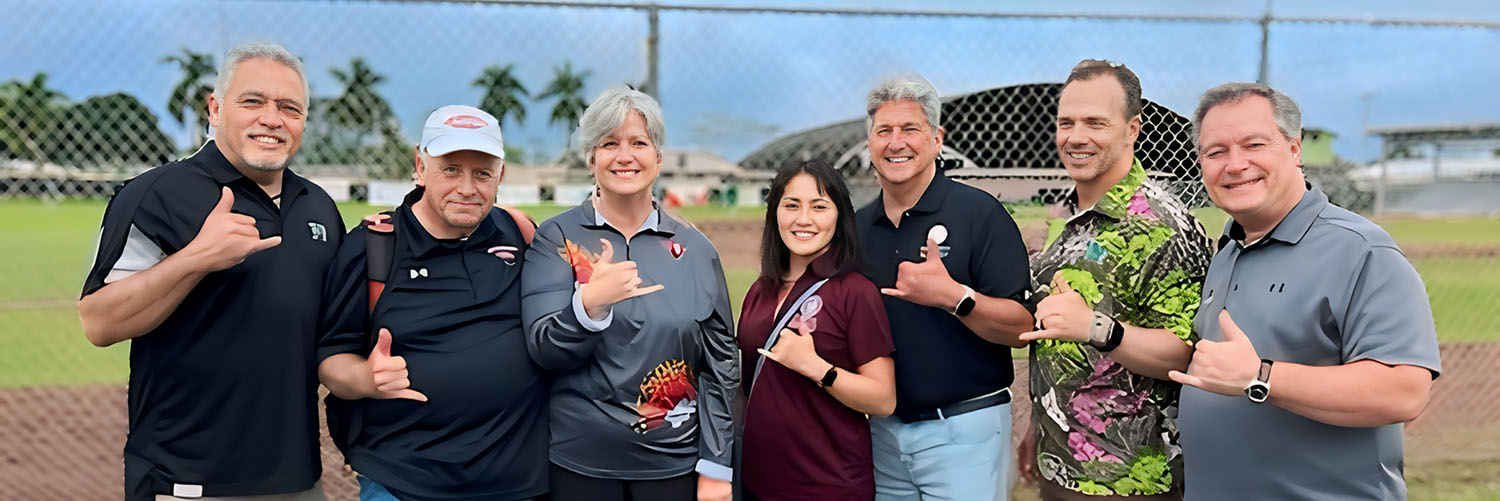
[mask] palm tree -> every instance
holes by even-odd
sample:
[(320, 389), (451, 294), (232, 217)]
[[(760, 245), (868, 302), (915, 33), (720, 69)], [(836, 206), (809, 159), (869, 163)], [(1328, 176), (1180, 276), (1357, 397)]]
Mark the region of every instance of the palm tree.
[(563, 65), (554, 67), (554, 76), (538, 97), (540, 99), (557, 98), (557, 102), (552, 107), (549, 125), (561, 122), (565, 124), (568, 130), (568, 138), (570, 139), (587, 104), (582, 95), (586, 79), (591, 72), (586, 70), (574, 74), (570, 61), (565, 61)]
[(53, 129), (60, 107), (66, 103), (66, 97), (60, 92), (47, 87), (48, 75), (44, 72), (37, 72), (30, 81), (12, 80), (0, 85), (0, 141), (4, 142), (8, 150), (19, 154), (23, 152), (33, 161), (41, 164), (47, 160), (43, 146), (44, 141), (57, 138), (42, 137), (42, 133)]
[(511, 116), (518, 125), (525, 120), (526, 111), (521, 98), (530, 97), (530, 93), (514, 75), (514, 64), (508, 64), (503, 66), (493, 65), (483, 68), (481, 75), (470, 85), (482, 89), (484, 93), (480, 103), (480, 108), (490, 113), (503, 123), (507, 115)]
[[(167, 111), (176, 121), (190, 129), (192, 141), (188, 148), (196, 148), (203, 140), (203, 135), (209, 123), (206, 96), (214, 91), (214, 85), (211, 79), (216, 73), (213, 55), (195, 52), (183, 47), (180, 54), (167, 56), (162, 59), (161, 63), (173, 63), (183, 72), (182, 79), (173, 87), (167, 102)], [(195, 119), (191, 126), (187, 120), (189, 111)]]
[(377, 130), (385, 121), (395, 119), (389, 104), (376, 90), (374, 86), (385, 81), (385, 77), (374, 72), (362, 57), (357, 56), (350, 63), (349, 69), (331, 68), (330, 72), (343, 87), (342, 93), (329, 102), (327, 116), (332, 122), (355, 132), (357, 143), (363, 143), (366, 137)]

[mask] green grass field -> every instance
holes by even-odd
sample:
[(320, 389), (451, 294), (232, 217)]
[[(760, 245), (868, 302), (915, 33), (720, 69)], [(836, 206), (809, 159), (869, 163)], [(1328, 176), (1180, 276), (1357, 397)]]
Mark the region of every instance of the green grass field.
[[(49, 203), (28, 199), (0, 201), (0, 271), (8, 280), (0, 281), (0, 386), (124, 381), (128, 346), (123, 343), (103, 350), (90, 345), (82, 338), (74, 306), (81, 281), (89, 266), (99, 219), (105, 206), (104, 201), (68, 201)], [(1500, 323), (1489, 312), (1500, 311), (1500, 258), (1419, 258), (1413, 261), (1428, 286), (1440, 337), (1444, 342), (1476, 342), (1500, 340)], [(1462, 218), (1437, 220), (1393, 219), (1382, 222), (1402, 245), (1500, 245), (1500, 218)], [(690, 219), (760, 219), (763, 208), (687, 208), (680, 213)], [(727, 268), (728, 285), (736, 312), (743, 294), (757, 273), (753, 268)], [(1197, 211), (1210, 235), (1218, 235), (1225, 215), (1214, 208)], [(340, 207), (348, 224), (380, 209), (366, 204), (345, 204)], [(1043, 208), (1024, 205), (1015, 209), (1016, 219), (1023, 225), (1046, 217)], [(539, 221), (565, 209), (554, 204), (521, 207)]]

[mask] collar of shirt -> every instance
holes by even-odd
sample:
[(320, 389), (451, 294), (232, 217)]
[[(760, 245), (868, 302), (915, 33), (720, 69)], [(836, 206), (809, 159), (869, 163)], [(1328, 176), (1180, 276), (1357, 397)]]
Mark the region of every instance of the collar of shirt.
[(466, 237), (455, 239), (440, 239), (430, 234), (415, 216), (410, 207), (411, 203), (407, 203), (397, 208), (393, 217), (399, 221), (395, 224), (400, 240), (406, 241), (412, 256), (421, 258), (439, 248), (463, 248), (484, 246), (493, 235), (501, 231), (493, 219), (495, 213), (493, 209), (483, 218), (478, 226)]
[[(653, 209), (647, 216), (640, 227), (634, 232), (627, 236), (642, 232), (649, 232), (672, 236), (679, 230), (679, 226), (675, 219), (665, 216), (658, 205), (653, 200)], [(591, 198), (584, 201), (580, 206), (583, 219), (582, 225), (591, 229), (612, 228), (624, 235), (626, 234), (604, 218), (604, 216), (595, 210)]]
[[(949, 188), (953, 181), (947, 178), (943, 170), (937, 168), (932, 179), (920, 198), (913, 206), (905, 211), (907, 215), (918, 213), (934, 213), (941, 209)], [(883, 196), (876, 196), (874, 202), (876, 224), (883, 223), (890, 226), (895, 226), (888, 218), (884, 209), (884, 203)]]
[(1276, 240), (1294, 245), (1300, 242), (1329, 201), (1328, 197), (1318, 188), (1308, 183), (1305, 191), (1296, 205), (1268, 234), (1253, 242), (1245, 242), (1246, 235), (1242, 226), (1231, 218), (1226, 224), (1226, 228), (1218, 242), (1218, 247), (1222, 249), (1231, 240), (1235, 241), (1243, 248), (1248, 248), (1269, 240)]
[[(249, 186), (253, 186), (263, 195), (264, 191), (258, 184), (250, 180), (231, 164), (218, 148), (215, 141), (209, 139), (193, 157), (206, 160), (198, 164), (202, 169), (221, 186), (242, 182)], [(290, 207), (293, 200), (307, 192), (307, 187), (299, 176), (295, 175), (290, 169), (282, 169), (282, 189), (280, 206)], [(271, 200), (270, 195), (265, 195), (267, 200)]]
[(1146, 173), (1138, 158), (1133, 157), (1131, 166), (1127, 174), (1109, 189), (1093, 207), (1080, 211), (1078, 207), (1078, 198), (1076, 185), (1069, 188), (1063, 201), (1064, 207), (1072, 214), (1068, 220), (1069, 224), (1082, 215), (1091, 212), (1097, 213), (1114, 220), (1121, 220), (1125, 217), (1131, 199), (1146, 179)]

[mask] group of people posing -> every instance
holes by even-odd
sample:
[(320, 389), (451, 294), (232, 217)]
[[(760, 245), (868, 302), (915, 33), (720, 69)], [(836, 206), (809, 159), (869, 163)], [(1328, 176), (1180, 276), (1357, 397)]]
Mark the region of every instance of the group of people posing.
[[(299, 145), (309, 102), (299, 58), (275, 44), (249, 44), (227, 53), (208, 106), (214, 137), (192, 157), (150, 170), (125, 183), (109, 203), (79, 308), (85, 336), (100, 347), (130, 339), (129, 432), (124, 451), (125, 499), (322, 499), (316, 395), (325, 386), (328, 432), (359, 480), (361, 500), (983, 500), (1007, 498), (1012, 465), (1048, 499), (1403, 499), (1401, 424), (1420, 414), (1440, 365), (1430, 306), (1419, 277), (1386, 233), (1306, 183), (1299, 167), (1300, 115), (1292, 99), (1264, 85), (1230, 82), (1207, 90), (1191, 117), (1204, 188), (1230, 219), (1218, 243), (1133, 154), (1142, 123), (1140, 82), (1124, 64), (1085, 59), (1069, 73), (1056, 106), (1056, 146), (1074, 186), (1053, 212), (1045, 247), (1030, 256), (1008, 211), (991, 194), (948, 179), (936, 164), (944, 139), (938, 91), (914, 74), (884, 80), (867, 95), (868, 152), (881, 194), (858, 209), (840, 173), (821, 161), (791, 161), (775, 174), (767, 197), (759, 273), (735, 319), (719, 256), (707, 238), (652, 200), (665, 132), (662, 110), (651, 96), (623, 87), (603, 91), (579, 118), (576, 148), (597, 184), (589, 199), (539, 224), (494, 202), (506, 165), (499, 121), (479, 109), (455, 104), (431, 112), (413, 155), (415, 186), (400, 206), (347, 231), (330, 196), (286, 167)], [(1012, 349), (1029, 347), (1030, 427), (1011, 449)]]

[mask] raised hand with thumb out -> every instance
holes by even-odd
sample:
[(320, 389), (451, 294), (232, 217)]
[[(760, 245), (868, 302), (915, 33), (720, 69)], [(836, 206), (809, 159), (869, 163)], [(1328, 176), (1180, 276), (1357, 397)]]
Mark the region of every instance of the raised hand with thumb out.
[(422, 401), (429, 400), (425, 395), (410, 388), (410, 382), (404, 357), (391, 355), (392, 336), (387, 329), (381, 328), (378, 334), (377, 342), (367, 359), (375, 389), (368, 398), (383, 399), (408, 399)]
[(205, 219), (198, 233), (182, 251), (185, 255), (194, 257), (201, 263), (200, 268), (207, 273), (226, 269), (243, 262), (249, 254), (278, 245), (281, 241), (280, 235), (262, 239), (255, 225), (255, 220), (252, 216), (230, 212), (234, 202), (234, 196), (230, 188), (226, 186), (222, 188), (221, 197)]
[(1168, 375), (1172, 380), (1223, 395), (1238, 396), (1256, 378), (1260, 368), (1260, 357), (1246, 334), (1235, 324), (1227, 310), (1221, 310), (1218, 319), (1220, 330), (1223, 336), (1223, 341), (1199, 340), (1194, 345), (1195, 351), (1186, 373), (1173, 370)]
[(639, 275), (636, 263), (629, 260), (613, 261), (613, 247), (607, 239), (600, 238), (602, 249), (598, 257), (592, 264), (592, 273), (587, 282), (580, 287), (581, 303), (590, 317), (600, 319), (605, 317), (610, 306), (620, 301), (658, 291), (665, 287), (661, 283), (647, 287), (641, 287), (642, 279)]

